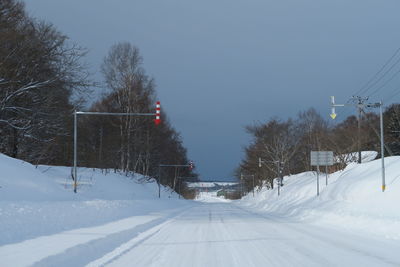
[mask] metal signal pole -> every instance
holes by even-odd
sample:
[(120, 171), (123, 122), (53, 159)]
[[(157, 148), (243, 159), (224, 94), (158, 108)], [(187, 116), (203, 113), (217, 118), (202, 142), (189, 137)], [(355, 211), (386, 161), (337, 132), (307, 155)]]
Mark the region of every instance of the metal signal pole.
[(78, 150), (77, 144), (78, 138), (77, 134), (78, 130), (78, 125), (77, 123), (78, 115), (95, 115), (116, 116), (155, 116), (155, 117), (154, 121), (156, 125), (160, 124), (161, 121), (160, 116), (160, 102), (158, 101), (156, 105), (156, 113), (121, 113), (99, 112), (92, 112), (74, 111), (74, 151), (73, 155), (74, 155), (73, 165), (74, 193), (77, 193), (77, 164), (78, 156), (77, 158)]

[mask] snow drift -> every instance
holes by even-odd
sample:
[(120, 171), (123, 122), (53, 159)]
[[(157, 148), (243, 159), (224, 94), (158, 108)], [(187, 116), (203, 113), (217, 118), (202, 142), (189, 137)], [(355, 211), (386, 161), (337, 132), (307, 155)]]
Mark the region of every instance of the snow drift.
[(134, 216), (147, 215), (154, 213), (165, 214), (188, 204), (188, 201), (179, 200), (177, 195), (164, 186), (161, 190), (161, 199), (158, 199), (158, 187), (156, 181), (140, 182), (143, 176), (137, 175), (128, 177), (111, 171), (106, 173), (97, 169), (79, 168), (78, 177), (78, 194), (73, 193), (71, 174), (71, 169), (67, 167), (41, 166), (34, 166), (26, 162), (0, 154), (0, 246), (44, 235), (49, 235), (82, 227), (94, 226)]
[(400, 157), (395, 156), (385, 158), (386, 176), (386, 191), (382, 193), (381, 186), (382, 181), (381, 174), (381, 159), (359, 164), (351, 163), (344, 170), (328, 175), (328, 186), (325, 185), (325, 174), (320, 174), (320, 196), (316, 196), (316, 181), (317, 177), (315, 172), (307, 172), (284, 177), (284, 185), (281, 189), (281, 195), (277, 195), (277, 188), (270, 190), (263, 188), (257, 192), (255, 198), (250, 193), (237, 203), (237, 204), (263, 212), (273, 213), (280, 216), (290, 216), (298, 219), (334, 227), (343, 227), (354, 230), (360, 230), (369, 234), (383, 235), (389, 238), (400, 239), (400, 210), (398, 206), (400, 202)]

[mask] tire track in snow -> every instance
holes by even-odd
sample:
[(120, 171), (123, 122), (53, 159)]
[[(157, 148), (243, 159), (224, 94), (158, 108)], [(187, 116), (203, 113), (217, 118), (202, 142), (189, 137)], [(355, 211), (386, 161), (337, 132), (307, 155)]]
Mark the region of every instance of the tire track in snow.
[(119, 232), (114, 234), (108, 235), (103, 238), (98, 239), (79, 245), (70, 248), (62, 253), (50, 256), (34, 264), (35, 267), (46, 266), (56, 266), (60, 267), (65, 266), (67, 267), (72, 266), (83, 266), (102, 256), (110, 250), (110, 248), (117, 247), (127, 241), (140, 236), (142, 232), (144, 232), (163, 223), (167, 219), (163, 218), (159, 218), (146, 223), (142, 224), (127, 230)]
[(176, 218), (181, 216), (187, 212), (190, 208), (184, 210), (176, 213), (167, 220), (162, 223), (152, 227), (150, 227), (145, 231), (140, 233), (136, 236), (127, 242), (120, 245), (110, 252), (95, 260), (91, 262), (86, 265), (88, 267), (104, 266), (114, 261), (120, 257), (124, 255), (150, 238), (159, 232), (163, 228), (167, 225), (171, 223)]
[[(390, 254), (384, 249), (380, 249), (387, 247), (387, 244), (383, 246), (376, 245), (372, 249), (362, 242), (350, 242), (353, 237), (362, 238), (366, 237), (355, 235), (357, 234), (352, 233), (353, 236), (337, 231), (339, 235), (331, 236), (332, 233), (330, 228), (324, 229), (320, 227), (309, 224), (305, 225), (300, 222), (289, 222), (280, 217), (273, 217), (250, 210), (245, 209), (239, 206), (235, 205), (235, 207), (251, 215), (260, 217), (271, 222), (281, 225), (284, 225), (286, 229), (301, 235), (306, 235), (309, 240), (308, 242), (312, 241), (319, 246), (327, 247), (327, 251), (330, 247), (342, 251), (342, 254), (347, 254), (352, 252), (370, 259), (367, 263), (376, 262), (380, 262), (381, 266), (400, 266), (400, 262), (391, 260), (389, 260)], [(318, 256), (315, 258), (320, 258), (320, 256), (311, 250), (306, 248), (302, 244), (298, 244), (295, 249), (309, 256), (312, 255)], [(288, 243), (287, 246), (295, 247), (293, 243)], [(309, 230), (313, 228), (323, 231)], [(391, 243), (395, 243), (388, 240), (387, 243)], [(382, 244), (386, 242), (379, 240)], [(326, 233), (322, 232), (326, 229)], [(388, 257), (384, 257), (386, 253)], [(400, 248), (400, 246), (396, 245)]]
[[(98, 248), (103, 254), (110, 250), (114, 247), (126, 241), (127, 236), (131, 238), (139, 233), (165, 221), (187, 209), (187, 207), (183, 209), (169, 211), (169, 214), (154, 214), (139, 216), (134, 216), (95, 227), (80, 228), (63, 232), (56, 234), (47, 236), (43, 236), (17, 243), (6, 245), (0, 247), (0, 258), (3, 265), (16, 267), (23, 266), (54, 266), (54, 262), (58, 266), (73, 266), (75, 261), (87, 263), (99, 257), (96, 250)], [(108, 241), (115, 246), (110, 248)]]

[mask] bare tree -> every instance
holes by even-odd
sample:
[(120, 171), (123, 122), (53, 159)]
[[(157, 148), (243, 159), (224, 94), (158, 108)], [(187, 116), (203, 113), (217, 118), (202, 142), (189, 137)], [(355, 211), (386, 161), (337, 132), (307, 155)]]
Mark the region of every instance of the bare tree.
[(84, 54), (84, 50), (74, 45), (68, 45), (67, 38), (59, 32), (50, 24), (36, 21), (26, 16), (23, 5), (20, 1), (6, 0), (0, 6), (0, 106), (0, 134), (2, 138), (0, 145), (0, 151), (14, 157), (20, 157), (30, 161), (45, 158), (50, 159), (49, 152), (57, 150), (48, 148), (55, 145), (57, 137), (68, 134), (66, 117), (71, 113), (72, 109), (70, 98), (76, 89), (85, 89), (89, 85), (87, 73), (80, 61)]
[[(112, 92), (114, 109), (119, 112), (128, 113), (149, 112), (150, 103), (154, 101), (154, 87), (153, 80), (146, 75), (142, 67), (142, 58), (137, 48), (129, 43), (119, 43), (110, 48), (109, 54), (105, 58), (101, 68), (104, 76), (106, 85)], [(133, 116), (119, 117), (120, 145), (120, 168), (124, 170), (129, 170), (131, 165), (137, 167), (144, 157), (135, 144), (137, 143), (143, 123), (143, 119)]]

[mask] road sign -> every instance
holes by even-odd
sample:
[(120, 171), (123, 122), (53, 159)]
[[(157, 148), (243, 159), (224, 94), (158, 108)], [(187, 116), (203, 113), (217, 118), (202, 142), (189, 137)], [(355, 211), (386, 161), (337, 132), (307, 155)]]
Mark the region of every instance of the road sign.
[(330, 117), (333, 119), (335, 119), (337, 115), (335, 111), (335, 107), (342, 107), (346, 105), (342, 104), (337, 104), (336, 105), (334, 96), (331, 96), (331, 112)]
[[(311, 166), (317, 166), (317, 196), (319, 196), (319, 167), (321, 166), (330, 166), (334, 164), (333, 155), (333, 151), (311, 151)], [(328, 182), (327, 173), (327, 167), (326, 168), (326, 186)]]
[(335, 111), (335, 103), (334, 96), (331, 96), (331, 113), (330, 115), (332, 119), (335, 119), (337, 115)]
[(334, 164), (333, 153), (333, 151), (311, 151), (311, 166), (330, 166)]

